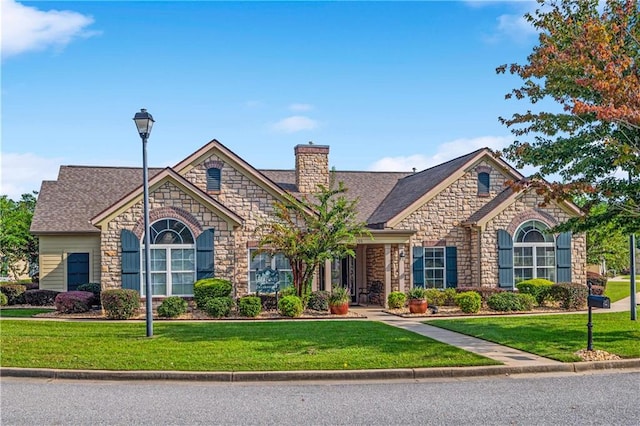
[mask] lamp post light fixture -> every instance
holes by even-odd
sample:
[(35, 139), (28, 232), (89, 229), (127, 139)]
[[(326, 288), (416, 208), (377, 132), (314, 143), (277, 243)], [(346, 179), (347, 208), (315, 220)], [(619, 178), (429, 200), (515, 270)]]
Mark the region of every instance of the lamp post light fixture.
[(133, 119), (134, 120), (139, 134), (142, 140), (143, 158), (143, 190), (144, 238), (144, 263), (145, 267), (144, 274), (146, 302), (146, 333), (147, 337), (153, 337), (153, 318), (152, 295), (152, 290), (149, 270), (150, 266), (150, 251), (149, 196), (147, 157), (146, 145), (154, 122), (152, 115), (148, 113), (146, 109), (141, 109), (141, 111), (136, 113)]

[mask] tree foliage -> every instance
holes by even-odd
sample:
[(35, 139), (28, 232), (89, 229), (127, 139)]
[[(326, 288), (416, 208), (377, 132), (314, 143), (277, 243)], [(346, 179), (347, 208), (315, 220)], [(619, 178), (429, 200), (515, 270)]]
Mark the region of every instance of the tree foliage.
[[(638, 230), (640, 226), (640, 32), (639, 22), (640, 14), (637, 0), (609, 0), (602, 7), (597, 0), (568, 1), (538, 0), (538, 9), (524, 17), (540, 32), (538, 42), (524, 64), (503, 65), (497, 68), (498, 73), (510, 72), (523, 80), (522, 86), (511, 91), (505, 98), (525, 99), (536, 107), (544, 100), (553, 100), (560, 111), (528, 111), (500, 119), (519, 139), (505, 150), (505, 155), (520, 167), (528, 164), (539, 167), (540, 174), (530, 181), (514, 185), (519, 189), (523, 186), (532, 186), (545, 195), (546, 201), (571, 199), (577, 195), (585, 196), (588, 201), (585, 206), (587, 213), (584, 217), (572, 219), (566, 227), (576, 230), (590, 229), (603, 222), (613, 223), (627, 231)], [(547, 183), (537, 178), (558, 174), (563, 182)], [(603, 202), (607, 203), (605, 209), (592, 209)]]
[[(588, 264), (605, 266), (607, 270), (623, 271), (629, 267), (629, 237), (625, 234), (613, 223), (605, 223), (591, 229), (586, 232), (587, 244), (587, 262)], [(602, 205), (594, 206), (596, 213), (606, 210), (606, 206)]]
[(28, 272), (29, 265), (37, 263), (38, 255), (38, 241), (29, 231), (35, 208), (36, 202), (35, 192), (31, 194), (22, 194), (20, 201), (15, 201), (4, 195), (0, 197), (0, 256), (2, 256), (3, 267), (8, 268), (8, 272), (12, 277), (16, 278)]
[(264, 252), (275, 253), (280, 252), (291, 264), (293, 282), (297, 295), (301, 297), (304, 289), (311, 281), (318, 267), (326, 260), (337, 259), (355, 255), (354, 249), (357, 236), (369, 235), (364, 223), (356, 220), (357, 200), (349, 200), (346, 196), (347, 189), (341, 181), (336, 188), (332, 183), (328, 186), (318, 185), (318, 191), (311, 196), (298, 199), (286, 193), (284, 201), (277, 201), (274, 205), (274, 217), (257, 229), (261, 235), (256, 253)]

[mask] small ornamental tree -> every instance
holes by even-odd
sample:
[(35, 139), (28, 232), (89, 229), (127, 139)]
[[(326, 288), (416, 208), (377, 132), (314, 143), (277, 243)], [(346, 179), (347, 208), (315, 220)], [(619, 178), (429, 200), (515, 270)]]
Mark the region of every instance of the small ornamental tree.
[(349, 256), (355, 256), (354, 248), (357, 236), (370, 235), (364, 224), (356, 219), (356, 211), (357, 200), (350, 200), (346, 198), (347, 189), (341, 181), (336, 188), (330, 183), (329, 187), (318, 185), (318, 191), (310, 196), (298, 199), (286, 193), (283, 201), (277, 201), (274, 205), (275, 210), (273, 219), (259, 226), (257, 231), (261, 234), (257, 252), (281, 253), (289, 261), (292, 272), (292, 281), (298, 297), (302, 297), (305, 285), (309, 284), (317, 268), (327, 260), (343, 258)]
[(10, 276), (16, 279), (27, 272), (30, 265), (37, 264), (38, 254), (38, 239), (29, 232), (36, 204), (36, 191), (32, 194), (23, 194), (18, 202), (9, 199), (6, 195), (0, 196), (0, 259), (2, 263), (2, 268), (6, 268)]

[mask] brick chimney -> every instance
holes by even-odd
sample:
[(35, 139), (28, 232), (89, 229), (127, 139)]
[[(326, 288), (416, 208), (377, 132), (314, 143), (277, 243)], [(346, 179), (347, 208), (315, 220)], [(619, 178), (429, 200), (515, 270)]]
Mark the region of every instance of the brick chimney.
[(329, 185), (329, 166), (328, 162), (329, 146), (325, 145), (315, 145), (311, 142), (307, 145), (298, 145), (294, 148), (296, 163), (296, 184), (299, 192), (307, 194), (317, 192), (317, 184)]

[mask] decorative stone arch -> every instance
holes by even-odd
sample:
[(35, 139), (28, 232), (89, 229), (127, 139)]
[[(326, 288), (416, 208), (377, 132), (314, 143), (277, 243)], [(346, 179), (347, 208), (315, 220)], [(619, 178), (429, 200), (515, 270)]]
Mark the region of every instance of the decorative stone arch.
[(528, 211), (520, 213), (514, 217), (507, 228), (507, 232), (511, 235), (514, 235), (519, 226), (524, 223), (530, 220), (537, 220), (552, 228), (558, 224), (558, 221), (554, 217), (547, 213), (539, 209), (533, 209)]
[(205, 169), (215, 168), (218, 169), (222, 169), (224, 165), (224, 162), (220, 160), (216, 159), (209, 159), (204, 162), (204, 165)]
[[(194, 238), (197, 238), (203, 231), (202, 225), (199, 222), (192, 214), (185, 210), (177, 207), (160, 207), (162, 208), (153, 209), (149, 214), (149, 219), (150, 225), (156, 221), (162, 219), (175, 219), (185, 224), (190, 230)], [(144, 233), (144, 217), (141, 217), (137, 222), (132, 231), (140, 240)]]
[(478, 174), (482, 173), (486, 173), (490, 174), (493, 169), (489, 166), (485, 165), (480, 165), (475, 168), (475, 172)]

